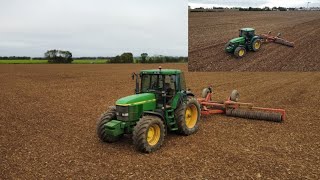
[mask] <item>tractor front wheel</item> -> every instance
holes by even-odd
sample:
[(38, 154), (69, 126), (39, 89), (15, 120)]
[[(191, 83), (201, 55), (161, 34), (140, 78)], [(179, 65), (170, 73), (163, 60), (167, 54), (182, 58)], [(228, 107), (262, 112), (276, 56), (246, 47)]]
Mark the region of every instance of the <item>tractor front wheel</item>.
[(165, 132), (165, 127), (163, 122), (159, 117), (155, 116), (145, 115), (147, 116), (144, 116), (139, 120), (134, 128), (133, 133), (133, 142), (137, 150), (141, 151), (142, 152), (149, 153), (154, 151), (160, 148), (164, 140)]
[(110, 143), (118, 141), (120, 137), (118, 136), (112, 136), (108, 134), (107, 134), (105, 126), (111, 120), (116, 118), (116, 109), (113, 105), (108, 111), (101, 115), (102, 116), (98, 119), (97, 128), (97, 134), (100, 139), (104, 142), (106, 142)]
[(241, 58), (245, 56), (246, 52), (246, 49), (245, 48), (240, 46), (241, 47), (237, 47), (234, 52), (234, 54), (237, 58)]
[(189, 135), (194, 133), (198, 130), (199, 126), (200, 114), (200, 106), (198, 102), (195, 98), (189, 98), (186, 104), (185, 103), (181, 103), (177, 109), (175, 111), (175, 115), (178, 127), (180, 133), (184, 135)]

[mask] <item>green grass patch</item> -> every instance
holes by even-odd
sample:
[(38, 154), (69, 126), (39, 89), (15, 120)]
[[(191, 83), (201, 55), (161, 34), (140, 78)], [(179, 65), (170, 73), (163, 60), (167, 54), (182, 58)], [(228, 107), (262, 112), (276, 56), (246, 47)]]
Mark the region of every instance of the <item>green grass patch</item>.
[[(0, 60), (0, 64), (48, 64), (48, 61), (46, 60)], [(73, 60), (72, 64), (104, 64), (109, 60), (96, 59), (98, 60), (92, 60), (88, 59), (90, 60)]]
[(109, 60), (103, 59), (105, 60), (101, 59), (93, 60), (88, 59), (90, 60), (73, 60), (72, 64), (104, 64)]
[(48, 63), (47, 60), (0, 60), (0, 64), (46, 64)]

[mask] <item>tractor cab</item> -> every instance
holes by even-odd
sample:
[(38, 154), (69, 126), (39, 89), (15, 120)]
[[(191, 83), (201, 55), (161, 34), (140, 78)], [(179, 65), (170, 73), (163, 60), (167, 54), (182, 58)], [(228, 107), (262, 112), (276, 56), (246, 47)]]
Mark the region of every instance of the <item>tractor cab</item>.
[[(184, 74), (180, 70), (168, 69), (162, 69), (160, 66), (159, 69), (143, 70), (139, 73), (139, 78), (136, 78), (136, 91), (135, 89), (136, 94), (147, 93), (154, 93), (156, 98), (157, 103), (157, 108), (161, 108), (163, 106), (170, 107), (173, 102), (177, 93), (182, 91), (186, 91), (186, 87), (184, 79)], [(140, 83), (139, 81), (140, 78)]]
[(239, 30), (239, 37), (243, 37), (247, 39), (247, 40), (251, 40), (251, 38), (255, 36), (255, 29), (251, 28), (243, 28)]

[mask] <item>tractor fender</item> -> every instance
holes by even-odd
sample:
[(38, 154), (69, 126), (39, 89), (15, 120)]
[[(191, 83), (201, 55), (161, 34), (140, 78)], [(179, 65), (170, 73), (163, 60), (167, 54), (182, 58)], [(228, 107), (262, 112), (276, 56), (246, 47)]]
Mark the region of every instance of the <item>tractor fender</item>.
[(195, 95), (190, 91), (186, 91), (186, 95), (189, 96), (195, 97)]
[(145, 111), (144, 110), (143, 115), (153, 115), (158, 117), (161, 118), (161, 119), (164, 123), (165, 125), (166, 123), (165, 119), (162, 113), (153, 111)]
[(254, 36), (253, 38), (252, 36), (251, 43), (256, 39), (263, 39), (259, 36)]

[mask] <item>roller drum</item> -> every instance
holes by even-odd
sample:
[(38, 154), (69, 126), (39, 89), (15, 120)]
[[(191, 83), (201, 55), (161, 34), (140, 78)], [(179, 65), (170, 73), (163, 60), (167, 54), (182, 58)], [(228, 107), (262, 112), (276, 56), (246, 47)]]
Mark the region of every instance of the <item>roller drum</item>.
[(273, 42), (280, 44), (291, 47), (294, 47), (294, 44), (291, 42), (287, 41), (283, 39), (278, 38)]
[(259, 111), (246, 110), (236, 109), (229, 109), (226, 111), (226, 115), (229, 116), (244, 118), (250, 119), (263, 120), (277, 122), (281, 122), (282, 120), (282, 114), (278, 113), (265, 112)]

